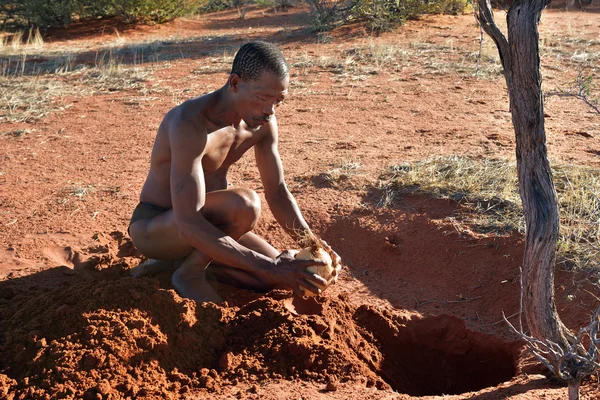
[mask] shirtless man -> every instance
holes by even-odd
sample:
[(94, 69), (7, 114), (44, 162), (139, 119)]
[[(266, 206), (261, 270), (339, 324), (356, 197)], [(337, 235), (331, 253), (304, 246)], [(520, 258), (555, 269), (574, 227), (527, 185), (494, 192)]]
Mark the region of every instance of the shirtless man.
[[(261, 213), (260, 199), (253, 190), (242, 188), (229, 188), (226, 176), (229, 167), (241, 158), (246, 151), (253, 147), (267, 202), (278, 223), (303, 247), (303, 239), (312, 234), (284, 180), (282, 166), (277, 146), (278, 134), (275, 107), (284, 100), (288, 90), (289, 72), (284, 56), (276, 46), (265, 42), (250, 42), (241, 47), (234, 60), (231, 73), (225, 85), (216, 91), (187, 101), (168, 112), (159, 127), (151, 157), (150, 170), (131, 220), (129, 232), (135, 246), (147, 257), (158, 260), (181, 260), (172, 277), (172, 284), (180, 295), (199, 301), (220, 302), (220, 297), (207, 282), (206, 273), (221, 281), (238, 286), (263, 291), (278, 288), (290, 289), (303, 296), (302, 286), (317, 294), (328, 285), (324, 279), (305, 270), (310, 265), (324, 265), (321, 260), (295, 260), (291, 251), (280, 252), (252, 231)], [(328, 248), (333, 255), (337, 273), (340, 266), (340, 257)], [(137, 270), (134, 275), (143, 275), (144, 271)]]

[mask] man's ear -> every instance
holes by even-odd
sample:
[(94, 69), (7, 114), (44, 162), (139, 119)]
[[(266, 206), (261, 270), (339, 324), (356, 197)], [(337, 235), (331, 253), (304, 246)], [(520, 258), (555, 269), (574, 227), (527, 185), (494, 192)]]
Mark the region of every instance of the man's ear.
[(241, 82), (241, 78), (235, 73), (231, 73), (228, 81), (229, 87), (233, 92), (237, 92), (239, 89), (240, 84)]

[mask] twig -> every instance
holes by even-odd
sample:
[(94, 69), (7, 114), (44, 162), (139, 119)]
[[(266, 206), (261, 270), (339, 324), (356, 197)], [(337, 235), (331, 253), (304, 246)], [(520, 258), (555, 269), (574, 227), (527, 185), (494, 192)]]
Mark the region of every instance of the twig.
[[(526, 342), (528, 348), (540, 362), (556, 375), (560, 378), (566, 381), (580, 381), (586, 376), (593, 374), (600, 368), (600, 364), (596, 361), (598, 353), (598, 345), (600, 345), (600, 336), (597, 335), (600, 328), (600, 304), (596, 309), (588, 325), (580, 329), (575, 341), (566, 348), (564, 348), (559, 344), (549, 340), (542, 341), (529, 336), (518, 330), (509, 322), (507, 317), (503, 314), (503, 319), (509, 326), (520, 338)], [(588, 349), (584, 348), (582, 342), (584, 336), (588, 336), (590, 343)]]
[(479, 49), (477, 58), (476, 63), (476, 74), (480, 73), (479, 72), (480, 66), (480, 61), (482, 53), (482, 47), (484, 39), (484, 34), (483, 29), (481, 25), (477, 16), (477, 9), (474, 3), (474, 0), (469, 1), (473, 7), (473, 10), (474, 16), (478, 25), (480, 34), (479, 41)]
[[(598, 99), (590, 99), (590, 91), (589, 86), (591, 85), (591, 81), (592, 77), (590, 76), (584, 78), (583, 73), (585, 69), (583, 69), (578, 72), (578, 76), (575, 81), (576, 87), (572, 89), (566, 90), (560, 90), (548, 92), (546, 94), (547, 96), (574, 97), (582, 100), (589, 106), (599, 114), (600, 114), (600, 110), (599, 103)], [(573, 89), (578, 90), (574, 93)]]
[(477, 296), (477, 297), (461, 299), (459, 300), (439, 300), (442, 301), (444, 303), (464, 303), (469, 302), (476, 299), (482, 298), (484, 296)]
[(435, 300), (428, 300), (421, 302), (416, 298), (412, 298), (415, 300), (417, 308), (423, 305), (435, 302)]
[(504, 317), (504, 313), (503, 315), (503, 319), (500, 320), (492, 324), (492, 326), (499, 324), (503, 322), (504, 322), (505, 318), (508, 318), (509, 319), (513, 317), (521, 314), (523, 312), (519, 311), (507, 317)]
[(508, 41), (506, 37), (498, 27), (495, 22), (491, 5), (490, 0), (478, 0), (476, 3), (474, 0), (474, 6), (477, 2), (477, 10), (475, 16), (481, 28), (493, 39), (497, 46), (505, 75), (508, 78), (507, 74), (510, 74), (511, 68), (510, 49)]

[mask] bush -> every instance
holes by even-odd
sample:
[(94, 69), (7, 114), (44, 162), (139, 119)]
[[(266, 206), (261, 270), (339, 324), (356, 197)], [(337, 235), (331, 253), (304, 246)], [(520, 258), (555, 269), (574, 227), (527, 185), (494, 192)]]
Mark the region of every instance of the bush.
[(346, 4), (348, 2), (344, 0), (306, 0), (311, 9), (311, 19), (314, 31), (319, 32), (330, 30), (344, 22), (345, 16), (345, 12), (351, 7)]
[(368, 28), (375, 32), (388, 31), (398, 25), (402, 24), (408, 19), (416, 18), (419, 14), (430, 13), (457, 14), (463, 11), (467, 5), (467, 0), (347, 0), (306, 0), (311, 7), (313, 15), (313, 25), (317, 31), (327, 30), (344, 23), (351, 22), (364, 22)]
[(114, 15), (121, 16), (126, 23), (139, 21), (144, 22), (153, 22), (160, 23), (168, 21), (181, 16), (186, 15), (197, 9), (197, 0), (111, 0), (111, 6), (114, 11)]
[(0, 4), (0, 10), (14, 25), (24, 25), (35, 26), (41, 28), (64, 26), (70, 22), (73, 16), (78, 10), (78, 0), (56, 0), (52, 1), (44, 0), (2, 0)]
[(208, 13), (220, 11), (227, 9), (231, 7), (232, 7), (232, 0), (208, 0), (204, 2), (204, 4), (200, 7), (200, 11), (203, 13)]
[(201, 0), (49, 0), (0, 0), (0, 12), (4, 17), (3, 25), (8, 24), (35, 26), (43, 29), (50, 27), (61, 27), (67, 25), (75, 17), (83, 18), (90, 17), (94, 18), (120, 16), (126, 23), (135, 22), (152, 22), (161, 23), (199, 10)]

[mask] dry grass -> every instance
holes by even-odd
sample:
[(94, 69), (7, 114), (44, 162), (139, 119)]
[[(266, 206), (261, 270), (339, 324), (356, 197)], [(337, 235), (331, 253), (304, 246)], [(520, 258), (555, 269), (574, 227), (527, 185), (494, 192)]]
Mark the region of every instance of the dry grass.
[(320, 175), (327, 182), (332, 186), (336, 186), (343, 182), (348, 180), (352, 177), (358, 174), (361, 167), (361, 162), (350, 159), (346, 159), (332, 165), (332, 169)]
[(57, 79), (50, 77), (22, 77), (0, 76), (0, 122), (29, 122), (34, 121), (46, 115), (51, 112), (61, 110), (69, 106), (62, 101), (62, 97), (73, 92), (72, 88)]
[(219, 73), (227, 74), (230, 72), (232, 63), (235, 55), (233, 51), (224, 50), (222, 56), (204, 59), (197, 68), (193, 69), (192, 73), (199, 75)]
[[(86, 185), (79, 182), (78, 183), (74, 183), (61, 189), (59, 194), (64, 197), (69, 196), (74, 196), (82, 199), (89, 194), (95, 192), (95, 187), (92, 185)], [(67, 201), (64, 198), (63, 201)]]
[(407, 46), (392, 44), (382, 44), (370, 43), (351, 47), (341, 50), (337, 54), (315, 55), (304, 53), (290, 59), (291, 66), (301, 74), (308, 74), (316, 70), (328, 72), (339, 75), (339, 79), (364, 80), (370, 75), (374, 75), (385, 72), (390, 73), (398, 73), (409, 67), (421, 67), (424, 71), (414, 75), (441, 74), (457, 74), (461, 76), (476, 76), (482, 78), (494, 78), (501, 74), (502, 69), (498, 55), (494, 52), (490, 45), (485, 45), (480, 57), (479, 52), (454, 46), (453, 42), (449, 39), (446, 43), (440, 44), (421, 42), (412, 42)]
[[(62, 101), (65, 96), (78, 95), (87, 95), (97, 92), (109, 92), (125, 90), (140, 90), (145, 96), (149, 91), (145, 85), (156, 65), (141, 66), (135, 62), (131, 63), (126, 62), (115, 52), (110, 50), (98, 55), (94, 66), (76, 65), (77, 53), (70, 53), (53, 57), (51, 61), (41, 64), (30, 63), (25, 52), (15, 59), (9, 58), (0, 61), (0, 121), (31, 122), (43, 117), (49, 113), (61, 110), (69, 106)], [(132, 54), (135, 61), (138, 54)]]
[(7, 52), (11, 53), (26, 49), (40, 49), (44, 47), (44, 41), (39, 29), (30, 28), (28, 32), (18, 31), (14, 33), (0, 32), (0, 55)]
[(91, 68), (87, 67), (77, 71), (78, 78), (83, 86), (90, 87), (102, 92), (109, 92), (136, 89), (145, 89), (145, 84), (151, 75), (152, 67), (144, 67), (133, 64), (126, 64), (116, 55), (112, 52), (108, 52), (96, 61), (95, 67)]
[[(401, 200), (403, 195), (414, 193), (426, 193), (439, 198), (452, 199), (464, 205), (457, 216), (452, 217), (472, 230), (487, 234), (505, 234), (515, 230), (523, 232), (525, 228), (516, 172), (516, 163), (502, 160), (474, 159), (466, 157), (453, 156), (434, 158), (423, 161), (392, 166), (389, 171), (381, 177), (379, 188), (383, 194), (379, 206), (390, 206)], [(569, 269), (584, 269), (588, 270), (600, 267), (600, 171), (589, 168), (563, 165), (552, 168), (557, 191), (561, 221), (560, 236), (558, 244), (558, 263)]]

